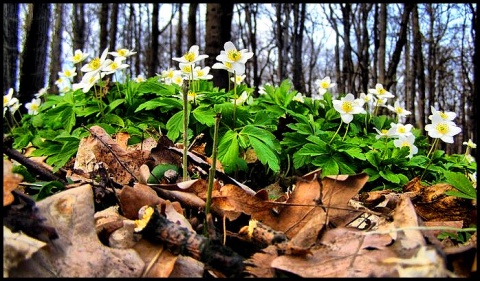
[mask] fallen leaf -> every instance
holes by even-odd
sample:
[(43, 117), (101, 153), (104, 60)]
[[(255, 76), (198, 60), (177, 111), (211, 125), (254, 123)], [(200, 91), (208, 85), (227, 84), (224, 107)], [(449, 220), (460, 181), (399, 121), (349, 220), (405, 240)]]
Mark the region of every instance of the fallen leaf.
[(91, 185), (86, 185), (60, 192), (38, 202), (37, 206), (41, 214), (46, 218), (46, 222), (57, 230), (59, 238), (54, 240), (42, 248), (27, 261), (21, 263), (9, 272), (10, 277), (34, 277), (38, 278), (45, 277), (139, 277), (145, 265), (134, 249), (116, 249), (105, 246), (100, 241), (95, 230), (93, 192)]

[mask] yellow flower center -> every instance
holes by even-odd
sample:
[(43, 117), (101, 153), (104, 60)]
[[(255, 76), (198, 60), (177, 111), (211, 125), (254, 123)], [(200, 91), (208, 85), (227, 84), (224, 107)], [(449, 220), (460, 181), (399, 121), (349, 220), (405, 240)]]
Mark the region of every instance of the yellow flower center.
[(100, 68), (101, 64), (100, 62), (100, 58), (96, 58), (92, 60), (89, 64), (89, 65), (92, 70), (96, 70)]
[(353, 109), (353, 103), (348, 101), (345, 101), (344, 103), (343, 101), (342, 108), (345, 113), (348, 113), (352, 111)]
[(193, 62), (195, 58), (195, 53), (188, 51), (190, 52), (185, 53), (184, 57), (186, 61), (191, 62)]
[(224, 62), (224, 64), (228, 69), (232, 69), (232, 64), (229, 62)]
[(71, 70), (65, 70), (64, 74), (66, 74), (64, 75), (68, 77), (72, 75), (73, 74), (69, 71)]
[(204, 76), (204, 71), (202, 70), (198, 70), (197, 73), (197, 75), (201, 77)]
[(79, 62), (81, 59), (81, 54), (75, 54), (73, 58), (74, 62)]
[(386, 91), (384, 88), (380, 88), (382, 89), (378, 89), (378, 95), (384, 95)]
[(405, 147), (406, 146), (410, 148), (410, 143), (406, 141), (402, 142), (402, 147)]
[(449, 130), (449, 128), (447, 124), (443, 123), (438, 123), (436, 127), (436, 129), (439, 133), (443, 134), (447, 134)]
[(186, 65), (188, 66), (184, 66), (182, 69), (182, 71), (186, 73), (190, 73), (192, 69), (190, 65)]
[(119, 55), (125, 57), (128, 51), (127, 49), (119, 49), (117, 52)]
[(444, 112), (439, 112), (439, 116), (440, 115), (442, 119), (447, 119), (448, 117), (446, 113)]
[(6, 105), (9, 101), (9, 100), (7, 96), (4, 96), (3, 103), (5, 107)]
[(111, 65), (112, 70), (116, 70), (118, 68), (118, 64), (115, 62), (114, 61)]
[(231, 60), (235, 62), (240, 60), (242, 56), (240, 52), (236, 50), (229, 50), (227, 54), (227, 57)]
[(322, 88), (327, 89), (329, 86), (329, 82), (327, 81), (322, 81), (320, 85)]
[(382, 129), (381, 132), (383, 134), (387, 134), (388, 132), (388, 130), (386, 129)]
[(403, 127), (400, 127), (397, 129), (399, 133), (405, 133), (406, 131), (407, 130)]

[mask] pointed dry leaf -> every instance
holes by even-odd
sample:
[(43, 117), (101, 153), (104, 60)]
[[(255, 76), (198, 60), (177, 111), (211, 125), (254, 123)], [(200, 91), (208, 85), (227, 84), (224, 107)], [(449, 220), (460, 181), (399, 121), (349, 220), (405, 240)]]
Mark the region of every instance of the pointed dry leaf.
[(4, 207), (11, 204), (13, 202), (14, 198), (12, 191), (16, 189), (21, 181), (23, 180), (23, 176), (19, 174), (15, 173), (12, 173), (13, 163), (5, 159), (3, 161), (4, 166), (3, 169), (3, 205)]

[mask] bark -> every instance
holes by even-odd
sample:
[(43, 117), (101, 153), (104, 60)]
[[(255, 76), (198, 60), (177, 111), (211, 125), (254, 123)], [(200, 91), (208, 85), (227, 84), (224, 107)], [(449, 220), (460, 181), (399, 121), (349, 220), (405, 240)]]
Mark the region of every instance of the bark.
[(293, 76), (293, 85), (296, 90), (302, 93), (306, 92), (305, 91), (305, 78), (303, 72), (303, 63), (302, 59), (303, 49), (303, 42), (304, 26), (306, 10), (306, 4), (302, 2), (301, 7), (298, 3), (293, 5), (294, 16), (293, 39), (292, 37), (293, 49), (293, 64), (292, 68)]
[(159, 4), (153, 4), (152, 19), (151, 42), (150, 51), (149, 49), (148, 70), (148, 77), (152, 77), (155, 76), (158, 58), (158, 50), (159, 42), (158, 44), (159, 30), (158, 22), (159, 18)]
[(62, 59), (62, 39), (61, 37), (63, 33), (63, 10), (64, 4), (57, 2), (55, 10), (55, 22), (54, 31), (52, 35), (51, 46), (50, 67), (49, 74), (49, 93), (58, 93), (58, 88), (55, 82), (60, 77), (58, 73), (62, 71), (61, 63)]
[[(206, 20), (206, 29), (205, 54), (210, 56), (205, 59), (205, 65), (212, 65), (217, 62), (216, 58), (224, 48), (224, 44), (231, 39), (231, 27), (234, 3), (228, 2), (222, 3), (207, 3)], [(211, 73), (214, 77), (212, 80), (214, 86), (221, 88), (228, 89), (229, 82), (228, 77), (228, 73), (224, 70), (211, 69)]]
[[(178, 15), (179, 13), (178, 19), (178, 23), (176, 33), (176, 42), (175, 55), (176, 57), (180, 57), (182, 56), (184, 52), (182, 51), (183, 33), (183, 16), (182, 3), (179, 3), (178, 6)], [(190, 48), (190, 46), (187, 47)]]
[(98, 53), (101, 54), (108, 46), (108, 21), (109, 7), (109, 3), (102, 3), (99, 17), (100, 33), (99, 44), (99, 48)]
[(109, 48), (112, 50), (116, 50), (117, 32), (118, 18), (119, 4), (117, 3), (112, 3), (111, 6), (110, 22), (109, 37), (110, 45), (109, 43)]
[(19, 23), (19, 3), (3, 3), (3, 68), (4, 72), (3, 77), (3, 94), (7, 93), (10, 88), (16, 89), (16, 83), (18, 67), (18, 62), (17, 58), (19, 57), (18, 43), (19, 41), (18, 35)]
[[(50, 16), (51, 18), (50, 4), (46, 3), (35, 3), (30, 5), (31, 11), (31, 18), (28, 20), (24, 47), (22, 55), (22, 59), (20, 75), (19, 101), (24, 105), (31, 101), (34, 96), (40, 89), (45, 87), (46, 68), (46, 64), (48, 44), (48, 31), (50, 27)], [(27, 112), (26, 108), (23, 105), (19, 110)]]
[(416, 127), (423, 131), (426, 123), (425, 110), (425, 72), (423, 52), (422, 45), (422, 35), (420, 30), (418, 10), (418, 6), (416, 4), (412, 12), (413, 38), (414, 36), (413, 45), (413, 66), (415, 77), (416, 82), (417, 80), (417, 89), (413, 88), (412, 91), (415, 91), (417, 99), (418, 116), (419, 117), (415, 116), (416, 120)]
[(187, 42), (188, 46), (197, 45), (196, 35), (197, 33), (197, 17), (196, 15), (198, 8), (199, 3), (190, 3), (189, 6), (188, 16), (187, 35)]

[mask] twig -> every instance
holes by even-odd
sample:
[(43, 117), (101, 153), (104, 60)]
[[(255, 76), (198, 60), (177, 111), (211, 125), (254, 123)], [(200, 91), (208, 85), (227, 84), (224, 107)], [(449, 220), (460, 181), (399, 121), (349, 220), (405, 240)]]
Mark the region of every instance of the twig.
[(33, 161), (16, 150), (11, 147), (11, 142), (10, 142), (4, 138), (4, 146), (3, 153), (9, 157), (15, 160), (24, 166), (29, 170), (43, 178), (48, 180), (57, 181), (61, 182), (63, 185), (67, 185), (67, 181), (59, 177), (49, 170), (48, 169)]

